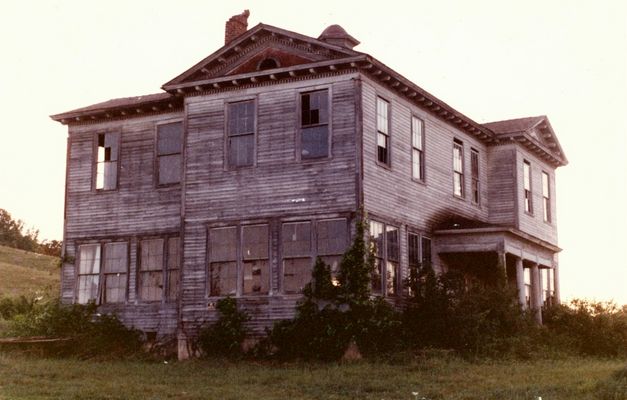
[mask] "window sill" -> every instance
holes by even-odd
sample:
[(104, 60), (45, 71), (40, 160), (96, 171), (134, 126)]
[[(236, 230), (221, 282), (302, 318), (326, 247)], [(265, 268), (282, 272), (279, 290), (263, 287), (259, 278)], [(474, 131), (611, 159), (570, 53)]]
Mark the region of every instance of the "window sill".
[(421, 185), (426, 186), (426, 181), (423, 179), (417, 179), (412, 177), (411, 180), (416, 183)]
[(382, 168), (391, 172), (392, 170), (391, 164), (386, 164), (381, 162), (377, 160), (376, 161), (376, 165)]
[(182, 182), (178, 182), (174, 183), (162, 184), (157, 184), (156, 187), (156, 189), (167, 189), (179, 187), (180, 189), (181, 183)]

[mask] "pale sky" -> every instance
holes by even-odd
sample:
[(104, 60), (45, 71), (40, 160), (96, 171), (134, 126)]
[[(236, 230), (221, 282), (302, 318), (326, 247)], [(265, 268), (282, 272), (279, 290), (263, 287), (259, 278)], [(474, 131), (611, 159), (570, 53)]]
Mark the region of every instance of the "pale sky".
[(110, 99), (161, 92), (159, 87), (223, 45), (225, 20), (250, 8), (249, 28), (261, 22), (316, 37), (329, 25), (338, 23), (362, 43), (356, 49), (370, 54), (479, 123), (526, 116), (547, 115), (571, 164), (557, 171), (557, 212), (559, 236), (562, 298), (583, 297), (627, 303), (627, 232), (627, 6), (623, 0), (548, 0), (504, 1), (500, 0), (402, 1), (371, 2), (319, 0), (315, 2), (277, 1), (169, 1), (3, 0), (0, 4), (0, 77), (0, 111), (4, 117), (0, 163), (0, 206), (40, 231), (40, 238), (61, 239), (67, 128), (47, 118), (51, 115)]

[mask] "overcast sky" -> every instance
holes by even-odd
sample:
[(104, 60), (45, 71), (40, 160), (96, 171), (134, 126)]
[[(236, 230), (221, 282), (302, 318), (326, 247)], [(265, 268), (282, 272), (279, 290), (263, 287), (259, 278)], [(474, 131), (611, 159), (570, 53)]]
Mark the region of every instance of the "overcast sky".
[(354, 1), (176, 1), (53, 1), (3, 0), (0, 6), (0, 78), (0, 109), (4, 119), (0, 160), (0, 206), (40, 231), (40, 238), (61, 239), (67, 128), (49, 119), (49, 115), (111, 99), (159, 92), (162, 85), (223, 45), (225, 20), (250, 8), (249, 28), (261, 22), (316, 37), (329, 25), (337, 22), (362, 43), (356, 49), (370, 54), (479, 123), (526, 116), (547, 115), (571, 164), (557, 171), (557, 213), (559, 232), (561, 285), (563, 298), (583, 297), (627, 303), (627, 208), (627, 7), (622, 0), (524, 1), (483, 0), (358, 2)]

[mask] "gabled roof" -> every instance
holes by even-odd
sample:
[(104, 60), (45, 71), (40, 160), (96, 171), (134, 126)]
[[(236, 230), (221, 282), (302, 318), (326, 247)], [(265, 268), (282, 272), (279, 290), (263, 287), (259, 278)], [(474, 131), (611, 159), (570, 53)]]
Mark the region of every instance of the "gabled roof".
[(224, 76), (225, 70), (232, 69), (233, 65), (237, 65), (238, 61), (249, 57), (251, 52), (257, 51), (270, 44), (281, 45), (304, 54), (309, 54), (311, 59), (317, 61), (342, 58), (362, 54), (346, 47), (333, 44), (297, 33), (262, 23), (259, 23), (236, 39), (222, 47), (161, 87), (167, 91), (175, 90), (185, 83), (205, 80), (219, 76)]
[(568, 161), (547, 117), (543, 116), (527, 117), (493, 122), (482, 124), (491, 130), (496, 134), (499, 141), (508, 140), (514, 140), (522, 144), (536, 154), (553, 164), (560, 166), (566, 165)]

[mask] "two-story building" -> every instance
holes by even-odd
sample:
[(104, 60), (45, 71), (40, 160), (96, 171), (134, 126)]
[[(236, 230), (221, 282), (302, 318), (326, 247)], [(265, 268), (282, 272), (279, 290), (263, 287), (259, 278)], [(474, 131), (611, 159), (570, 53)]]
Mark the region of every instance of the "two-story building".
[(216, 319), (215, 301), (230, 294), (252, 315), (251, 328), (258, 333), (278, 319), (292, 317), (303, 286), (310, 279), (313, 262), (319, 256), (335, 267), (355, 234), (355, 219), (361, 208), (368, 214), (370, 240), (376, 244), (376, 267), (372, 273), (372, 292), (398, 302), (407, 291), (403, 284), (410, 266), (430, 262), (438, 272), (454, 268), (486, 280), (493, 279), (503, 267), (511, 284), (517, 286), (521, 305), (538, 311), (544, 301), (559, 301), (555, 196), (555, 169), (568, 163), (546, 116), (479, 124), (369, 55), (353, 49), (359, 42), (338, 25), (327, 27), (317, 39), (263, 24), (247, 30), (248, 11), (227, 21), (224, 46), (164, 85), (162, 93), (113, 100), (51, 116), (69, 127), (61, 299), (66, 303), (98, 302), (104, 311), (116, 312), (123, 321), (152, 335), (178, 335), (181, 351), (202, 323)]

